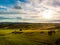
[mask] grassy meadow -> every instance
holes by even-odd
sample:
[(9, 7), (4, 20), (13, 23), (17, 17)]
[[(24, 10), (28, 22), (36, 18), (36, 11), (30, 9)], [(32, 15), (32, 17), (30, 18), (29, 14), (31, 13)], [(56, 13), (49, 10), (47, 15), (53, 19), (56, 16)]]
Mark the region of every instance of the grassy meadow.
[[(38, 24), (35, 24), (34, 23), (32, 24), (32, 23), (0, 23), (0, 45), (60, 45), (59, 43), (60, 43), (60, 24), (49, 24), (47, 23), (47, 24), (43, 24), (43, 23), (42, 24), (41, 23), (40, 24), (38, 23)], [(54, 32), (52, 33), (50, 31), (54, 30)], [(58, 41), (57, 41), (58, 40)], [(57, 42), (57, 43), (56, 43)]]
[[(22, 30), (22, 32), (21, 34), (19, 30), (20, 29), (0, 29), (0, 45), (56, 45), (55, 42), (56, 40), (60, 38), (60, 34), (59, 36), (60, 32), (57, 30), (56, 29), (56, 33), (51, 36), (48, 35), (48, 31), (50, 30), (45, 30), (37, 31), (39, 30), (35, 31), (35, 30), (31, 32), (31, 30), (27, 31), (29, 30)], [(17, 34), (13, 33), (11, 32), (13, 32), (15, 31), (20, 33), (16, 33)], [(40, 33), (43, 31), (45, 33)], [(30, 31), (30, 32), (29, 33), (29, 31)]]

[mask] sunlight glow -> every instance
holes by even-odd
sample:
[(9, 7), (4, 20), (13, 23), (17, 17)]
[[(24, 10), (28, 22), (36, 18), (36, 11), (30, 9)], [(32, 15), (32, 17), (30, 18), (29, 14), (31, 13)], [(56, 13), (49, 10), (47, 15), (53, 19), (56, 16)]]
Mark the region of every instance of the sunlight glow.
[(42, 12), (42, 18), (45, 19), (49, 19), (53, 18), (54, 11), (52, 10), (46, 10)]

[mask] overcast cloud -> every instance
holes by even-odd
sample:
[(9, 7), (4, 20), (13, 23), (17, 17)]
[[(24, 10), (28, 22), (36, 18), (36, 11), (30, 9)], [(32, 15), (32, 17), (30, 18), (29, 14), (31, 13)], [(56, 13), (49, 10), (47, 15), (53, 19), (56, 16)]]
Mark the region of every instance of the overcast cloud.
[[(4, 5), (2, 2), (0, 5), (0, 22), (30, 22), (35, 23), (38, 22), (36, 23), (47, 22), (60, 22), (60, 8), (59, 10), (60, 6), (60, 0), (21, 0), (23, 1), (19, 0), (11, 0), (13, 1), (9, 0), (5, 0), (7, 1), (3, 3), (8, 3)], [(52, 19), (50, 20), (43, 19), (41, 15), (42, 11), (43, 12), (47, 10), (53, 10), (54, 11), (54, 15), (52, 16), (56, 16)], [(4, 2), (2, 0), (0, 1)]]

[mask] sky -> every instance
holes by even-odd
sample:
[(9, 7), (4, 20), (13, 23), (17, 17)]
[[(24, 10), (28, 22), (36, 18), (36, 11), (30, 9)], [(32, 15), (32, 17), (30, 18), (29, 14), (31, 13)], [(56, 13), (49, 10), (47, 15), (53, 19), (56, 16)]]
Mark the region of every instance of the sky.
[(60, 0), (0, 0), (0, 22), (23, 22), (36, 23), (60, 23)]

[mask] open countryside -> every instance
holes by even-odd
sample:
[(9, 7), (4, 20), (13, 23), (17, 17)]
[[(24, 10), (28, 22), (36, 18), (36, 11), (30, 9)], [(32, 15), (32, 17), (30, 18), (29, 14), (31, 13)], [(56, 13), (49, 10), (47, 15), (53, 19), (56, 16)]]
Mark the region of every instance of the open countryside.
[(49, 23), (51, 24), (47, 23), (41, 23), (37, 24), (29, 23), (0, 23), (0, 45), (60, 45), (60, 26), (59, 28), (60, 24), (56, 24), (52, 23), (53, 24)]

